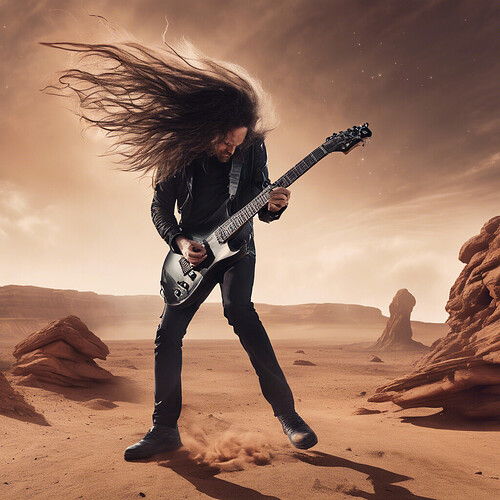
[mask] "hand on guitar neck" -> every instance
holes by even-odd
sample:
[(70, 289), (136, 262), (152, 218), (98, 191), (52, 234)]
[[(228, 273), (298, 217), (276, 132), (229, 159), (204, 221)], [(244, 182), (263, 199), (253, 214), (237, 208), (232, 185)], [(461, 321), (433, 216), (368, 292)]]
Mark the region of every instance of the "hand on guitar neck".
[(206, 257), (207, 255), (205, 247), (201, 244), (182, 235), (180, 235), (175, 238), (175, 242), (184, 257), (188, 262), (194, 266), (196, 266), (202, 262)]
[(277, 187), (272, 190), (270, 194), (270, 198), (268, 202), (268, 210), (272, 212), (277, 212), (287, 205), (290, 198), (290, 190), (282, 187)]

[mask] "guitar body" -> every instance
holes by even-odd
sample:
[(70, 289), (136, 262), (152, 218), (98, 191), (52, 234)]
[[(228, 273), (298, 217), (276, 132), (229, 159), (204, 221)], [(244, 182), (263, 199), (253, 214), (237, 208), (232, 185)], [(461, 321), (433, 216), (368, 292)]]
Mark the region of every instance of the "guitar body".
[(167, 255), (163, 264), (161, 280), (162, 294), (168, 305), (175, 307), (186, 307), (196, 302), (203, 301), (209, 294), (213, 288), (215, 277), (224, 269), (243, 257), (246, 253), (245, 237), (249, 235), (245, 226), (232, 238), (226, 242), (220, 244), (212, 231), (230, 217), (227, 204), (225, 202), (210, 218), (201, 230), (196, 230), (186, 233), (187, 237), (204, 245), (208, 254), (202, 263), (193, 268), (181, 254), (171, 251)]

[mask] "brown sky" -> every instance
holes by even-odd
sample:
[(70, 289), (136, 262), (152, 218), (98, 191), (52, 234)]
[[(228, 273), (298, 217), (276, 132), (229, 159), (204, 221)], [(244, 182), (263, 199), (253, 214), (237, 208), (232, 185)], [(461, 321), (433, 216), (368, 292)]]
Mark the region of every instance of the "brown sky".
[(273, 97), (282, 123), (267, 139), (271, 177), (277, 178), (334, 132), (368, 121), (374, 133), (371, 143), (347, 155), (331, 154), (292, 186), (292, 203), (279, 223), (255, 225), (259, 261), (253, 301), (275, 303), (332, 302), (358, 303), (380, 307), (384, 313), (398, 288), (406, 287), (417, 297), (414, 319), (444, 321), (448, 292), (463, 265), (456, 259), (462, 243), (477, 232), (486, 220), (500, 213), (498, 61), (500, 5), (497, 1), (284, 0), (246, 2), (205, 0), (40, 1), (0, 0), (0, 256), (0, 284), (27, 284), (119, 294), (158, 293), (159, 270), (167, 249), (149, 219), (150, 182), (113, 170), (111, 159), (99, 157), (110, 143), (94, 132), (82, 135), (79, 120), (68, 111), (69, 103), (38, 90), (69, 63), (65, 54), (35, 44), (39, 41), (102, 41), (102, 29), (93, 14), (102, 15), (145, 43), (159, 44), (168, 17), (168, 39), (174, 46), (183, 35), (209, 55), (239, 63), (257, 76)]

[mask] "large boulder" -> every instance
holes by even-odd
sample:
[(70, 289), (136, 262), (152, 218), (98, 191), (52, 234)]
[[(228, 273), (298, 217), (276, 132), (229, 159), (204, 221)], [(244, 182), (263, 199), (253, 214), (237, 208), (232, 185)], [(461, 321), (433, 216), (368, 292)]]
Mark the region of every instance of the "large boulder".
[(479, 234), (466, 242), (460, 251), (459, 257), (466, 265), (451, 289), (446, 309), (449, 314), (447, 322), (451, 332), (431, 345), (431, 351), (419, 360), (414, 371), (406, 376), (379, 388), (370, 400), (374, 402), (391, 401), (404, 408), (417, 407), (439, 407), (471, 418), (500, 417), (500, 215), (485, 223)]
[(428, 347), (419, 342), (412, 340), (412, 332), (410, 319), (411, 313), (416, 303), (415, 297), (406, 289), (400, 289), (394, 297), (389, 307), (390, 317), (381, 336), (371, 348), (375, 350), (386, 351), (428, 350)]
[(86, 386), (92, 382), (108, 381), (113, 378), (112, 374), (95, 364), (94, 358), (105, 359), (109, 352), (108, 347), (95, 335), (88, 328), (77, 316), (68, 316), (67, 317), (51, 323), (37, 332), (33, 333), (23, 341), (16, 345), (13, 354), (17, 359), (12, 371), (13, 375), (21, 375), (26, 377), (18, 383), (34, 385), (38, 382), (45, 382), (67, 386)]

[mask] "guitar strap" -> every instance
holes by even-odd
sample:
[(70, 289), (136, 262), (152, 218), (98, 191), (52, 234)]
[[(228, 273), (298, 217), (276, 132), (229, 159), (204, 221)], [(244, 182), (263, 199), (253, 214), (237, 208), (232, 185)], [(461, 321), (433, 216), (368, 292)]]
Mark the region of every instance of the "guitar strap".
[(234, 200), (239, 183), (241, 172), (243, 165), (243, 156), (242, 152), (238, 149), (233, 156), (231, 168), (229, 178), (229, 195), (230, 201)]

